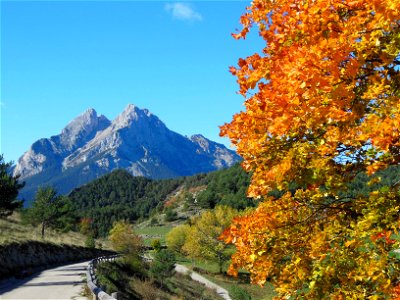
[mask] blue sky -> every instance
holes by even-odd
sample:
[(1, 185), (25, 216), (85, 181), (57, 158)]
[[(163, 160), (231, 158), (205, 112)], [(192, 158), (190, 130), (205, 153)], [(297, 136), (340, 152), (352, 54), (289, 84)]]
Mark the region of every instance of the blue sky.
[(23, 1), (1, 1), (1, 144), (0, 153), (4, 154), (6, 161), (18, 159), (36, 139), (58, 134), (67, 123), (90, 107), (112, 120), (130, 103), (148, 109), (156, 115), (172, 130), (185, 135), (200, 133), (213, 140), (229, 145), (229, 140), (220, 138), (218, 126), (230, 121), (233, 114), (243, 109), (243, 97), (237, 94), (238, 87), (234, 77), (228, 71), (229, 66), (236, 65), (239, 57), (244, 57), (262, 49), (262, 42), (255, 32), (244, 41), (235, 41), (230, 34), (240, 27), (239, 19), (249, 1), (207, 1), (185, 2), (150, 1), (55, 1), (49, 2)]

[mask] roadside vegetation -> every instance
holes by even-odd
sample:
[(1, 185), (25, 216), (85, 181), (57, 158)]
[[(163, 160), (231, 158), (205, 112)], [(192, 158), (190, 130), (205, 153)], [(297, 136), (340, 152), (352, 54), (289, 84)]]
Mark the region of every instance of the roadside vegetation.
[(114, 249), (122, 255), (116, 262), (107, 262), (99, 264), (96, 269), (97, 278), (102, 289), (110, 293), (118, 291), (118, 299), (143, 299), (147, 300), (162, 299), (208, 299), (212, 300), (221, 298), (215, 292), (206, 288), (202, 285), (192, 281), (189, 276), (176, 274), (174, 269), (176, 261), (175, 253), (165, 249), (158, 249), (157, 251), (145, 252), (145, 247), (140, 236), (135, 233), (132, 225), (127, 222), (116, 222), (110, 232), (109, 238)]

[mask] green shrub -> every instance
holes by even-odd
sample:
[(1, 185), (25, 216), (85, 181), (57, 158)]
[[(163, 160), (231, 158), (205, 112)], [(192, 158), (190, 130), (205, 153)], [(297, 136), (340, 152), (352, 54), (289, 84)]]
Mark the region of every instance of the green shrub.
[(161, 243), (159, 239), (154, 239), (153, 241), (152, 239), (151, 246), (155, 252), (160, 252), (161, 248)]
[(152, 217), (150, 221), (150, 225), (152, 226), (159, 225), (158, 219), (156, 217)]
[(164, 249), (159, 251), (159, 252), (155, 254), (154, 259), (151, 265), (149, 270), (151, 275), (155, 278), (157, 279), (163, 284), (164, 279), (173, 276), (175, 273), (175, 268), (176, 258), (173, 252), (172, 252), (168, 250)]
[(164, 220), (167, 222), (169, 222), (173, 221), (177, 219), (177, 212), (175, 211), (171, 208), (167, 208), (165, 212), (165, 216)]
[(85, 246), (89, 248), (95, 248), (95, 241), (94, 237), (90, 235), (90, 236), (87, 237), (85, 241)]
[(234, 285), (229, 289), (229, 294), (233, 300), (251, 300), (252, 298), (250, 294), (244, 289), (238, 286)]

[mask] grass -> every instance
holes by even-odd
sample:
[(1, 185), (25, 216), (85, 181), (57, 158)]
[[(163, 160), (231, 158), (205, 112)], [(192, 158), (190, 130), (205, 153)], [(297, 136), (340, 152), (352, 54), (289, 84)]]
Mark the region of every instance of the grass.
[(227, 275), (221, 275), (215, 274), (211, 275), (203, 274), (204, 277), (226, 289), (229, 291), (233, 286), (239, 287), (247, 291), (251, 295), (253, 300), (268, 300), (273, 299), (276, 295), (274, 288), (271, 283), (267, 282), (263, 287), (253, 284), (239, 282), (236, 278), (225, 276)]
[(143, 237), (144, 242), (146, 245), (150, 245), (153, 239), (160, 239), (161, 244), (165, 245), (165, 238), (168, 233), (168, 232), (172, 230), (173, 226), (165, 225), (167, 226), (153, 226), (141, 228), (135, 228), (135, 232)]
[[(244, 282), (236, 278), (223, 274), (219, 274), (219, 269), (218, 264), (210, 262), (205, 262), (196, 260), (192, 261), (184, 257), (179, 257), (179, 263), (193, 269), (193, 268), (201, 270), (201, 275), (213, 282), (228, 290), (228, 291), (234, 286), (239, 287), (247, 291), (251, 295), (253, 300), (269, 300), (276, 296), (274, 289), (271, 283), (267, 282), (264, 287)], [(224, 271), (226, 271), (229, 264), (228, 262), (224, 267)]]
[(52, 242), (52, 243), (61, 244), (60, 243), (81, 246), (85, 245), (86, 236), (76, 232), (61, 233), (58, 231), (50, 229), (46, 229), (45, 233), (45, 237), (44, 241), (41, 237), (41, 230), (40, 226), (25, 225), (21, 223), (20, 217), (18, 213), (14, 213), (13, 215), (5, 219), (0, 219), (0, 245), (8, 244), (14, 242), (21, 242), (30, 240)]

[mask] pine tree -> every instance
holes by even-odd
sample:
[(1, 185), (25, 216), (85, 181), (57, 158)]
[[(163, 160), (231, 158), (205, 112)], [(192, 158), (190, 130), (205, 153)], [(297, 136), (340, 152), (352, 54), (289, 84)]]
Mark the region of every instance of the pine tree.
[(18, 192), (24, 185), (24, 183), (19, 183), (18, 180), (20, 176), (13, 176), (9, 173), (12, 162), (5, 163), (3, 155), (0, 155), (0, 219), (11, 215), (14, 210), (22, 206), (22, 201), (17, 200)]

